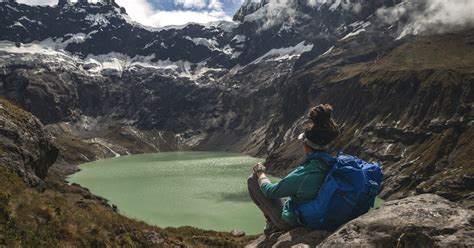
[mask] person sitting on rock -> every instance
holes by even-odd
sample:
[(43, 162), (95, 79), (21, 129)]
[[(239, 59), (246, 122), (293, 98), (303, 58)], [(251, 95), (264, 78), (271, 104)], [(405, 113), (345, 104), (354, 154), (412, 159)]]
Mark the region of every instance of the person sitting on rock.
[[(266, 235), (279, 231), (286, 231), (298, 226), (303, 225), (295, 213), (293, 205), (309, 201), (315, 198), (327, 175), (330, 169), (329, 165), (318, 159), (310, 159), (300, 166), (291, 172), (278, 183), (272, 183), (264, 173), (265, 168), (260, 162), (254, 166), (254, 172), (248, 179), (248, 189), (251, 198), (263, 213), (267, 221), (267, 226), (264, 231)], [(331, 117), (333, 109), (331, 105), (327, 104), (321, 104), (311, 109), (308, 117), (310, 121), (303, 126), (304, 133), (300, 134), (298, 138), (302, 143), (304, 154), (308, 156), (318, 151), (327, 151), (327, 145), (335, 139), (339, 134), (339, 127)], [(287, 198), (286, 202), (281, 198)]]

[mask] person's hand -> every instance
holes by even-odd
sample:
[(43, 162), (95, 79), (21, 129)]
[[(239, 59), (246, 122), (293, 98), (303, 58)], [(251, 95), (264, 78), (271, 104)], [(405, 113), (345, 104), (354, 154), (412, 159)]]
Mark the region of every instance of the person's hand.
[(256, 173), (258, 178), (259, 176), (260, 178), (260, 175), (264, 173), (266, 169), (264, 165), (261, 163), (257, 163), (253, 168), (254, 173)]

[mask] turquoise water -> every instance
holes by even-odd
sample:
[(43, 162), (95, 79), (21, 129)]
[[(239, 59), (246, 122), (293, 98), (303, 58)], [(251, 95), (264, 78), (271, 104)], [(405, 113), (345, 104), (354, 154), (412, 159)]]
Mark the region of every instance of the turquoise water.
[[(97, 161), (79, 166), (82, 170), (69, 178), (70, 183), (77, 183), (90, 189), (93, 193), (104, 197), (117, 206), (122, 214), (152, 224), (162, 227), (169, 227), (192, 226), (210, 230), (227, 231), (235, 229), (242, 230), (249, 234), (257, 234), (263, 232), (265, 221), (261, 213), (248, 196), (247, 187), (247, 178), (251, 173), (251, 167), (262, 159), (235, 154), (211, 152), (168, 152), (163, 153), (129, 156)], [(379, 205), (383, 202), (378, 199), (375, 205)]]
[(153, 154), (129, 156), (97, 161), (79, 166), (81, 171), (71, 176), (68, 180), (88, 188), (93, 193), (107, 198), (113, 204), (117, 205), (121, 214), (163, 227), (195, 226), (201, 228), (222, 231), (229, 231), (235, 229), (242, 230), (249, 234), (262, 233), (265, 223), (263, 216), (247, 195), (247, 178), (251, 173), (252, 166), (262, 160), (236, 154), (205, 152), (171, 152)]

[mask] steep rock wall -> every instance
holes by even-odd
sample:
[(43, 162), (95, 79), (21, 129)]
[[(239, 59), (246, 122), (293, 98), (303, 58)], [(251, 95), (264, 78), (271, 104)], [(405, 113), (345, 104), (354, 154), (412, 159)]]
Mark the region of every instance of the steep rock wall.
[(6, 167), (15, 172), (22, 177), (25, 182), (40, 189), (44, 188), (44, 184), (43, 179), (47, 176), (48, 170), (56, 160), (58, 153), (58, 149), (51, 144), (49, 139), (49, 135), (44, 131), (43, 126), (39, 120), (29, 113), (19, 108), (5, 99), (0, 98), (0, 165)]

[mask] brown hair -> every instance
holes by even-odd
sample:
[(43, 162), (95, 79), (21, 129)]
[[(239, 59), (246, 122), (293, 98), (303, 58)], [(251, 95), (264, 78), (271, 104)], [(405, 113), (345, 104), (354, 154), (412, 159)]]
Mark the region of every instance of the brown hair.
[(326, 104), (321, 104), (311, 108), (308, 117), (310, 121), (304, 127), (305, 137), (312, 142), (316, 144), (324, 146), (336, 139), (340, 132), (338, 126), (335, 122), (331, 117), (333, 109), (332, 105)]

